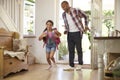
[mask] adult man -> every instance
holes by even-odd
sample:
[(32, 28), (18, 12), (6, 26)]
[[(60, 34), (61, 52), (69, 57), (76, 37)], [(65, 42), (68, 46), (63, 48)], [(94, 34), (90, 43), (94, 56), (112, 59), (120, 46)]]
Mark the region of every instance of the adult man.
[[(84, 12), (83, 12), (79, 9), (74, 8), (70, 7), (68, 2), (67, 1), (63, 1), (61, 4), (61, 6), (64, 11), (62, 15), (64, 21), (65, 27), (64, 35), (65, 34), (67, 34), (68, 47), (69, 53), (69, 68), (63, 70), (69, 70), (74, 69), (75, 65), (74, 64), (75, 50), (75, 46), (77, 51), (78, 57), (78, 63), (79, 65), (75, 68), (77, 69), (81, 69), (81, 65), (83, 65), (83, 61), (82, 48), (81, 43), (82, 43), (81, 39), (82, 41), (82, 36), (83, 32), (84, 32), (90, 28), (86, 27), (88, 26), (88, 22), (87, 17)], [(85, 28), (83, 25), (81, 18), (84, 18), (85, 24)]]

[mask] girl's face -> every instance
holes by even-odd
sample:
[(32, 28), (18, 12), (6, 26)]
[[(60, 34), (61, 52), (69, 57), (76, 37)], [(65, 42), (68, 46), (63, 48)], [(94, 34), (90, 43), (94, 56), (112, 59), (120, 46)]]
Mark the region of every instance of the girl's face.
[(46, 24), (47, 28), (47, 30), (52, 30), (52, 26), (53, 26), (51, 22), (47, 22)]

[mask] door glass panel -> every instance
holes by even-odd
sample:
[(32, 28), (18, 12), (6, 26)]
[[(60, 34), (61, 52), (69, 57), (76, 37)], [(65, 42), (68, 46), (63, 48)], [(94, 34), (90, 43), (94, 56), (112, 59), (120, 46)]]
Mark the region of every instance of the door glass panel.
[[(83, 34), (82, 42), (83, 56), (83, 60), (84, 64), (90, 64), (91, 62), (91, 55), (90, 44), (91, 46), (90, 41), (90, 32), (85, 33), (87, 34)], [(91, 0), (81, 0), (83, 1), (79, 0), (73, 0), (73, 6), (74, 8), (78, 8), (85, 12), (89, 19), (89, 23), (88, 27), (90, 28), (91, 23), (90, 25), (91, 21)], [(75, 59), (75, 61), (79, 60), (77, 58), (77, 53), (74, 54), (76, 54)]]
[[(59, 0), (59, 16), (58, 20), (59, 30), (61, 32), (62, 36), (61, 37), (61, 42), (63, 43), (60, 43), (58, 53), (58, 61), (62, 63), (66, 63), (67, 62), (68, 64), (68, 54), (67, 41), (67, 36), (63, 34), (65, 29), (64, 27), (64, 23), (62, 17), (63, 10), (62, 10), (61, 6), (61, 2), (65, 0), (63, 0)], [(66, 0), (67, 1), (69, 2), (69, 0)]]

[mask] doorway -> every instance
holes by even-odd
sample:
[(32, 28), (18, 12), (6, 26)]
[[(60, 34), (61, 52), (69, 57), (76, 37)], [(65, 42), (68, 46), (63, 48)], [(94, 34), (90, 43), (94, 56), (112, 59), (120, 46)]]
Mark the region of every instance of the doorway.
[[(68, 63), (69, 59), (67, 44), (67, 36), (63, 34), (64, 32), (64, 23), (62, 17), (63, 10), (62, 10), (61, 6), (61, 2), (64, 1), (64, 0), (59, 0), (58, 5), (59, 3), (58, 11), (59, 9), (58, 14), (59, 15), (58, 22), (59, 30), (62, 34), (61, 38), (61, 42), (62, 42), (59, 46), (58, 54), (57, 57), (58, 63)], [(86, 64), (91, 64), (91, 53), (90, 44), (91, 46), (89, 36), (88, 34), (91, 34), (88, 32), (87, 34), (83, 34), (82, 46), (83, 50), (83, 63)], [(69, 2), (70, 6), (73, 6), (75, 8), (80, 8), (82, 11), (83, 9), (86, 14), (87, 12), (87, 15), (89, 18), (89, 21), (91, 19), (90, 13), (91, 7), (91, 0), (88, 0), (82, 1), (82, 4), (80, 0), (66, 0), (67, 1)], [(77, 54), (75, 51), (75, 57), (74, 61), (77, 63), (78, 58), (77, 60)], [(89, 22), (89, 26), (90, 25), (90, 21)]]

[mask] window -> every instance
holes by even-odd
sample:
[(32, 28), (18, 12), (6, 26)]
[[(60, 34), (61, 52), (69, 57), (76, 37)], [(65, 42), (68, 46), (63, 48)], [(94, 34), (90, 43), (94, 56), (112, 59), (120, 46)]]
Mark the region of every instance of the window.
[(109, 32), (113, 30), (115, 25), (114, 22), (114, 0), (110, 0), (110, 1), (103, 0), (102, 3), (102, 11), (103, 9), (102, 14), (102, 35), (107, 36), (109, 36)]
[(33, 0), (25, 0), (24, 3), (24, 23), (23, 32), (24, 34), (28, 34), (28, 32), (36, 33), (35, 32), (35, 1)]

